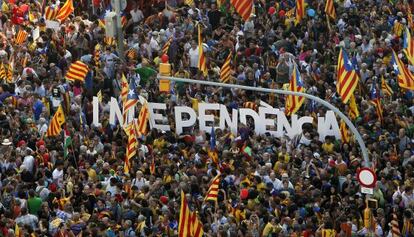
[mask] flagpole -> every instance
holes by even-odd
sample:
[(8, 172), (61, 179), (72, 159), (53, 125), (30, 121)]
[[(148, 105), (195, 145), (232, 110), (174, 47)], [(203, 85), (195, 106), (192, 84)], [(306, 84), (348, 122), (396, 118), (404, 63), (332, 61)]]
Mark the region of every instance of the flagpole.
[(329, 17), (326, 13), (325, 17), (326, 16), (328, 28), (329, 32), (331, 32), (331, 27)]

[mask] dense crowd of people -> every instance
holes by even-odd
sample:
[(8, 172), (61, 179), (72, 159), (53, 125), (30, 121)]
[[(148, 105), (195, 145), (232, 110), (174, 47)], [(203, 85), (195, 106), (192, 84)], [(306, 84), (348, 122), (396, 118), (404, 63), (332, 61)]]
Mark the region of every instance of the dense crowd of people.
[[(247, 21), (243, 21), (228, 1), (185, 1), (175, 0), (129, 1), (123, 16), (125, 55), (119, 55), (115, 41), (106, 37), (102, 21), (110, 6), (108, 1), (74, 1), (74, 12), (55, 29), (44, 17), (45, 7), (57, 8), (65, 2), (54, 1), (2, 0), (0, 16), (0, 58), (5, 72), (13, 62), (10, 77), (3, 77), (0, 89), (0, 178), (0, 236), (178, 236), (181, 190), (185, 193), (190, 207), (202, 222), (205, 236), (414, 236), (414, 208), (413, 92), (400, 88), (391, 62), (393, 49), (410, 70), (414, 70), (403, 52), (405, 29), (413, 27), (409, 24), (414, 1), (389, 0), (353, 0), (335, 1), (336, 19), (325, 17), (325, 1), (306, 0), (306, 16), (297, 25), (292, 10), (295, 6), (295, 0), (255, 0), (253, 12)], [(297, 65), (307, 93), (321, 97), (348, 114), (349, 106), (343, 103), (336, 92), (336, 66), (340, 48), (345, 49), (357, 67), (360, 79), (354, 94), (360, 115), (353, 119), (369, 151), (370, 165), (378, 177), (372, 196), (362, 193), (355, 173), (365, 165), (358, 145), (352, 137), (349, 142), (331, 137), (320, 137), (314, 124), (304, 124), (303, 132), (293, 139), (254, 134), (253, 122), (240, 126), (237, 134), (232, 134), (229, 129), (215, 129), (215, 146), (218, 152), (218, 164), (209, 155), (211, 134), (194, 127), (180, 134), (152, 129), (138, 139), (135, 156), (130, 160), (129, 172), (125, 173), (124, 164), (128, 139), (121, 125), (109, 123), (109, 102), (111, 97), (121, 100), (122, 75), (135, 84), (139, 95), (151, 102), (167, 103), (166, 116), (170, 125), (174, 126), (174, 106), (185, 105), (197, 110), (201, 102), (224, 104), (228, 109), (241, 108), (249, 101), (251, 109), (259, 107), (261, 101), (283, 110), (285, 106), (285, 96), (183, 83), (173, 83), (168, 93), (160, 92), (157, 76), (139, 68), (158, 70), (163, 53), (167, 53), (173, 76), (219, 82), (221, 68), (230, 52), (232, 53), (230, 83), (265, 88), (284, 88), (289, 83), (293, 65)], [(66, 121), (62, 133), (57, 136), (46, 136), (50, 122), (59, 105), (64, 105)], [(65, 77), (68, 67), (78, 59), (90, 68), (85, 80), (68, 81)], [(381, 79), (388, 84), (393, 93), (381, 91), (382, 121), (370, 99), (371, 88), (381, 84)], [(304, 116), (324, 116), (326, 108), (307, 99), (297, 114)], [(220, 174), (218, 202), (203, 201), (212, 179)], [(198, 25), (202, 26), (203, 47), (208, 71), (205, 75), (199, 70)], [(93, 125), (92, 98), (101, 92), (99, 125)], [(27, 39), (16, 44), (17, 33), (23, 29), (28, 33)], [(66, 155), (63, 132), (73, 139)], [(171, 45), (163, 52), (167, 41)]]

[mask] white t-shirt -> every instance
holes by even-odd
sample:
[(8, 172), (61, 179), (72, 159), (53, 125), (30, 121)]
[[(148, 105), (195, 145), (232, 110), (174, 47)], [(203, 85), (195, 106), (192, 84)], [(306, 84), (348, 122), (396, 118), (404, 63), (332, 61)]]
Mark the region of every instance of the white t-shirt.
[(58, 180), (59, 183), (62, 179), (63, 181), (63, 169), (59, 171), (57, 168), (55, 169), (54, 170), (52, 174), (53, 180)]
[(160, 50), (160, 48), (159, 44), (153, 36), (150, 41), (150, 45), (152, 52), (156, 52)]
[(32, 173), (33, 173), (34, 169), (35, 160), (33, 156), (29, 155), (30, 156), (25, 156), (24, 159), (23, 163), (22, 163), (28, 170), (29, 171)]
[(139, 9), (134, 9), (130, 11), (131, 17), (134, 23), (138, 23), (139, 22), (143, 19), (144, 19), (144, 16), (141, 10)]
[(197, 67), (198, 65), (199, 55), (199, 51), (198, 47), (195, 49), (191, 48), (189, 49), (190, 63), (190, 67)]

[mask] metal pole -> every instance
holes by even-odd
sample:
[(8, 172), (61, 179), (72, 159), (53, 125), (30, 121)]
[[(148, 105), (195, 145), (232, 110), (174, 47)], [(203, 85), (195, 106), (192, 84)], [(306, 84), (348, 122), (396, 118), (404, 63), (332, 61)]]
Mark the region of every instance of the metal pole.
[(185, 78), (172, 77), (157, 75), (158, 79), (163, 79), (172, 81), (190, 83), (206, 85), (223, 87), (254, 91), (287, 95), (302, 96), (308, 99), (314, 100), (319, 103), (338, 114), (341, 119), (343, 119), (355, 136), (358, 143), (360, 147), (364, 161), (364, 167), (370, 167), (370, 163), (367, 149), (363, 140), (360, 134), (357, 129), (345, 114), (342, 113), (338, 108), (326, 101), (318, 97), (306, 93), (287, 91), (289, 90), (284, 90), (265, 88), (245, 86), (233, 84), (229, 84), (207, 81), (197, 80)]
[(124, 38), (123, 31), (121, 23), (121, 1), (119, 0), (115, 0), (115, 7), (114, 5), (116, 16), (116, 21), (117, 39), (117, 45), (118, 57), (123, 61), (125, 61), (124, 52)]

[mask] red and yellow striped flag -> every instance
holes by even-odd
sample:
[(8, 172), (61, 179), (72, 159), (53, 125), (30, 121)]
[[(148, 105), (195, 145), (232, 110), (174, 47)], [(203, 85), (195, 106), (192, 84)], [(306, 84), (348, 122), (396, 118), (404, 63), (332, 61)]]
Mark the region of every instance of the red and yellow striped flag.
[(56, 19), (62, 22), (63, 21), (68, 17), (69, 17), (69, 15), (73, 13), (74, 9), (73, 2), (73, 0), (67, 0), (64, 5), (60, 8), (56, 17)]
[(303, 18), (304, 18), (305, 14), (305, 1), (303, 0), (296, 0), (296, 15), (295, 24), (296, 24), (300, 23)]
[(105, 37), (104, 39), (104, 43), (109, 46), (111, 46), (115, 45), (116, 42), (114, 37)]
[(408, 90), (414, 90), (414, 75), (408, 70), (395, 52), (396, 51), (393, 51), (393, 55), (392, 57), (391, 64), (395, 73), (396, 73), (398, 79), (398, 83), (400, 87)]
[(336, 13), (334, 5), (334, 0), (326, 0), (325, 11), (326, 14), (330, 17), (335, 20), (336, 18)]
[(223, 83), (228, 83), (231, 77), (231, 65), (232, 52), (230, 52), (221, 68), (220, 73), (220, 81)]
[(129, 90), (129, 85), (127, 80), (124, 74), (122, 74), (121, 81), (121, 99), (124, 105), (124, 103), (126, 103)]
[(206, 59), (203, 48), (202, 33), (201, 26), (202, 25), (198, 24), (198, 44), (199, 54), (198, 67), (200, 71), (202, 71), (204, 76), (207, 76), (208, 71), (207, 68), (206, 63)]
[[(298, 96), (288, 95), (286, 99), (285, 112), (287, 115), (291, 115), (295, 113), (299, 110), (305, 99), (304, 97), (300, 96)], [(305, 91), (304, 84), (301, 78), (300, 73), (296, 65), (294, 65), (294, 67), (290, 81), (289, 86), (289, 90), (295, 92), (303, 92)]]
[(252, 13), (253, 9), (253, 0), (231, 0), (231, 3), (234, 7), (237, 13), (241, 16), (244, 21), (247, 21), (250, 17)]
[(342, 119), (340, 123), (340, 127), (341, 139), (342, 143), (349, 143), (350, 141), (350, 137), (347, 127), (346, 123), (345, 123)]
[(349, 102), (349, 114), (348, 114), (352, 121), (353, 120), (354, 120), (360, 116), (360, 114), (355, 100), (355, 96), (353, 95), (351, 95)]
[(185, 237), (192, 236), (191, 233), (191, 212), (187, 203), (187, 201), (185, 195), (183, 191), (181, 191), (181, 204), (179, 217), (178, 236), (181, 237)]
[(63, 109), (61, 105), (60, 105), (54, 115), (51, 121), (50, 122), (48, 129), (46, 133), (46, 136), (55, 136), (59, 135), (62, 129), (61, 127), (65, 122), (65, 117)]
[(410, 63), (410, 64), (414, 64), (414, 41), (411, 36), (410, 32), (408, 28), (407, 27), (404, 34), (403, 43), (403, 51), (407, 58)]
[(172, 36), (170, 37), (169, 38), (163, 46), (162, 49), (162, 54), (168, 54), (169, 48), (172, 42), (173, 42), (173, 38)]
[(131, 48), (127, 50), (126, 55), (130, 60), (132, 60), (136, 59), (138, 54), (136, 50), (137, 49)]
[(149, 103), (145, 102), (142, 107), (139, 114), (138, 119), (138, 133), (145, 136), (147, 134), (148, 130), (148, 123), (150, 115), (149, 113), (148, 104)]
[(125, 163), (128, 165), (124, 165), (124, 171), (125, 173), (129, 173), (129, 160), (135, 156), (136, 155), (137, 141), (135, 134), (133, 123), (131, 123), (125, 128), (125, 132), (128, 138), (128, 141), (126, 151), (126, 158)]
[(220, 179), (220, 174), (213, 178), (213, 180), (211, 182), (210, 186), (206, 194), (204, 201), (212, 201), (217, 202), (218, 193), (219, 189)]
[(81, 61), (79, 60), (71, 64), (66, 74), (65, 78), (68, 80), (73, 81), (75, 80), (84, 81), (87, 74), (89, 70), (88, 66), (84, 63)]
[(401, 232), (399, 226), (398, 216), (394, 213), (392, 215), (392, 219), (390, 223), (391, 225), (391, 231), (392, 237), (399, 237), (401, 236)]
[(45, 8), (45, 11), (44, 16), (46, 20), (55, 20), (58, 14), (58, 9), (57, 9), (53, 7), (49, 6)]
[(4, 63), (1, 63), (0, 66), (0, 79), (2, 80), (6, 80), (7, 78), (7, 71), (5, 66)]
[(94, 52), (94, 62), (96, 67), (100, 67), (101, 65), (101, 60), (100, 62), (101, 54), (101, 46), (102, 45), (99, 44), (95, 45)]
[(195, 211), (193, 213), (192, 211), (190, 215), (191, 229), (191, 236), (194, 237), (202, 237), (204, 232), (203, 230), (203, 226), (202, 222), (198, 219), (197, 214)]
[(393, 93), (393, 91), (384, 78), (385, 77), (382, 77), (381, 82), (381, 86), (383, 93), (389, 95), (387, 96), (391, 96)]
[(181, 237), (202, 237), (204, 232), (203, 230), (203, 226), (202, 222), (198, 219), (197, 214), (195, 211), (193, 213), (190, 209), (184, 193), (185, 192), (181, 191), (181, 203), (179, 221), (178, 232), (178, 236)]
[(155, 175), (156, 171), (155, 168), (156, 170), (155, 165), (155, 158), (153, 157), (151, 162), (150, 169), (150, 173), (151, 175)]
[(17, 44), (21, 44), (25, 42), (28, 36), (28, 33), (24, 30), (19, 30), (16, 36), (15, 43)]
[(355, 69), (355, 67), (348, 56), (345, 50), (341, 48), (338, 58), (337, 69), (337, 91), (341, 98), (343, 103), (346, 104), (355, 90), (359, 80), (359, 77)]

